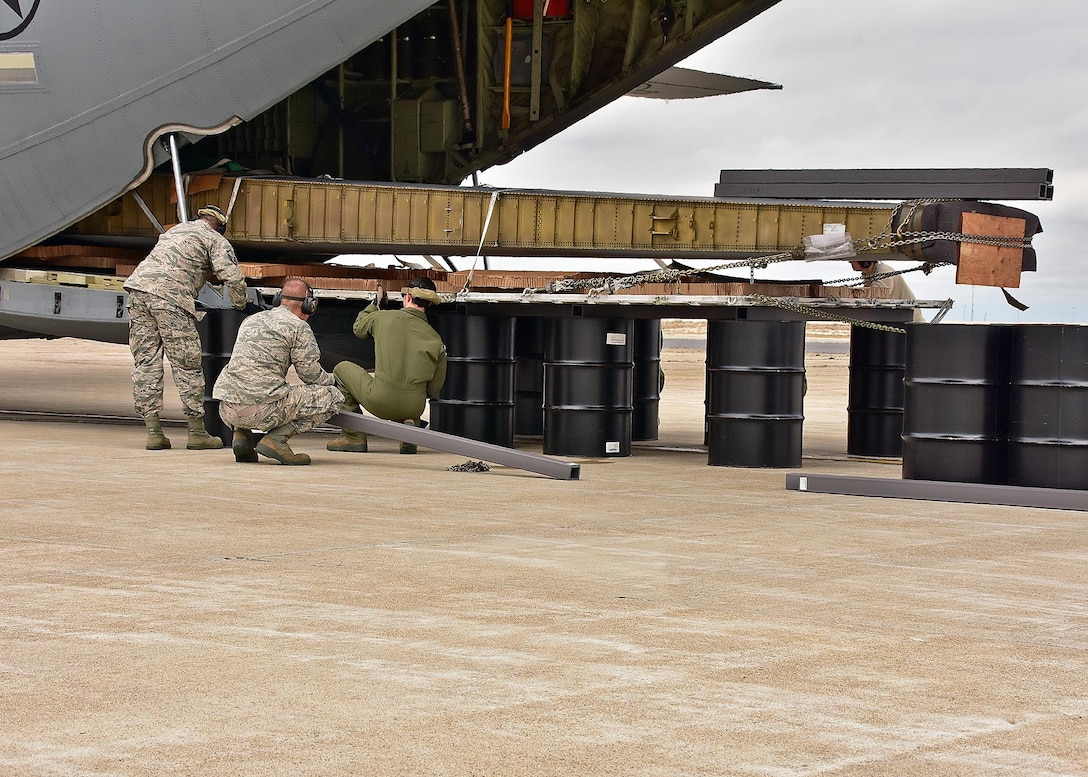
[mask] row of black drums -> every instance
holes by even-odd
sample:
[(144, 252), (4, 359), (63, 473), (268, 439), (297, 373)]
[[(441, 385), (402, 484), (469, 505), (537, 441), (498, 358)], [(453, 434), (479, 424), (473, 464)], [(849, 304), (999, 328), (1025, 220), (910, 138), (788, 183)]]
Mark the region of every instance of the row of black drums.
[(1065, 325), (944, 324), (940, 325), (907, 325), (905, 335), (855, 326), (851, 335), (848, 452), (855, 455), (902, 456), (904, 479), (1088, 490), (1088, 327)]
[[(661, 335), (660, 320), (568, 317), (516, 318), (435, 311), (430, 318), (448, 348), (448, 379), (438, 399), (430, 402), (431, 424), (436, 430), (510, 447), (516, 434), (543, 435), (543, 452), (549, 455), (628, 456), (632, 441), (657, 440), (663, 374), (660, 363)], [(804, 374), (804, 322), (758, 321), (709, 321), (707, 345), (706, 437), (711, 465), (758, 467), (795, 467), (801, 462)]]
[(661, 328), (659, 319), (558, 318), (475, 315), (437, 310), (429, 318), (446, 345), (448, 362), (447, 380), (438, 398), (430, 402), (430, 423), (435, 430), (512, 448), (515, 435), (542, 435), (545, 455), (630, 456), (632, 440), (657, 440), (659, 420)]
[(1071, 325), (960, 325), (909, 327), (907, 335), (903, 447), (903, 478), (1088, 490), (1088, 327)]

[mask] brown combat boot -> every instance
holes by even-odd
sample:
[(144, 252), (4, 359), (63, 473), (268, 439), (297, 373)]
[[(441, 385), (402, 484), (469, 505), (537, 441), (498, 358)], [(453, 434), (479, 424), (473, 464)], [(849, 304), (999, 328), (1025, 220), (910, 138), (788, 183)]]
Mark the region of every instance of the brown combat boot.
[(189, 450), (211, 450), (220, 449), (224, 446), (221, 439), (208, 433), (205, 428), (204, 421), (202, 417), (187, 419), (189, 430), (186, 448)]
[[(417, 454), (417, 445), (412, 443), (401, 442), (399, 448), (399, 454)], [(402, 423), (412, 426), (420, 426), (419, 422), (415, 419), (405, 419)]]
[(258, 456), (254, 448), (254, 438), (251, 430), (242, 428), (237, 428), (233, 430), (232, 448), (236, 461), (240, 463), (254, 463), (258, 461)]
[(144, 417), (144, 421), (147, 432), (146, 446), (146, 450), (162, 450), (171, 448), (171, 441), (164, 435), (158, 413), (154, 413)]
[(362, 433), (342, 429), (341, 433), (327, 444), (327, 450), (337, 452), (367, 452), (368, 448), (368, 442), (367, 435)]
[(307, 465), (312, 462), (308, 454), (294, 453), (286, 441), (297, 432), (292, 425), (287, 424), (270, 431), (262, 437), (254, 449), (257, 453), (273, 459), (285, 465)]

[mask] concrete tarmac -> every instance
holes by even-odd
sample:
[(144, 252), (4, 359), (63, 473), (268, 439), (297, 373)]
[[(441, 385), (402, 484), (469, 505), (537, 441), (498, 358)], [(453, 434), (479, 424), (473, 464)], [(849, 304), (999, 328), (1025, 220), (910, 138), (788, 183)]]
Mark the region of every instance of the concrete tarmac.
[[(175, 449), (148, 453), (131, 407), (127, 348), (99, 343), (58, 340), (0, 342), (0, 683), (0, 775), (646, 775), (739, 775), (1088, 775), (1088, 515), (1082, 512), (825, 495), (785, 490), (785, 470), (710, 467), (703, 446), (703, 353), (665, 349), (660, 441), (635, 444), (631, 457), (581, 460), (581, 480), (561, 481), (498, 466), (484, 473), (446, 471), (464, 459), (431, 450), (400, 457), (396, 442), (372, 438), (369, 454), (327, 453), (328, 431), (297, 437), (293, 447), (314, 457), (311, 467), (235, 463), (230, 451), (187, 452), (183, 427), (168, 425)], [(847, 355), (809, 354), (803, 468), (812, 473), (899, 478), (899, 463), (845, 456)], [(181, 419), (176, 390), (168, 379), (166, 417)], [(528, 438), (517, 447), (539, 452), (541, 441)]]

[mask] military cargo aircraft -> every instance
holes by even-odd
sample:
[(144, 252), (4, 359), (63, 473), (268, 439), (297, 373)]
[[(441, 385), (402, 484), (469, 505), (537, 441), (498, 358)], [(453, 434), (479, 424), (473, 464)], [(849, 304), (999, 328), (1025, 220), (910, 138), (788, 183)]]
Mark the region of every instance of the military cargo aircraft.
[[(125, 275), (165, 228), (204, 204), (215, 203), (233, 212), (228, 236), (243, 260), (318, 263), (340, 253), (391, 252), (454, 255), (628, 256), (678, 259), (738, 257), (794, 249), (807, 234), (833, 226), (859, 238), (882, 233), (895, 215), (889, 207), (827, 207), (804, 202), (735, 205), (727, 197), (674, 200), (584, 194), (493, 193), (459, 185), (481, 171), (515, 157), (625, 94), (669, 99), (777, 87), (772, 83), (685, 70), (675, 64), (774, 5), (777, 0), (460, 0), (381, 2), (370, 0), (251, 0), (226, 4), (202, 0), (179, 4), (108, 0), (74, 6), (51, 0), (1, 0), (0, 5), (0, 85), (5, 108), (0, 130), (0, 273), (0, 325), (16, 332), (122, 340), (125, 321), (119, 283), (79, 293), (34, 288), (33, 280), (80, 286), (74, 271)], [(1034, 269), (1034, 254), (1027, 249), (1014, 270)], [(1029, 239), (1038, 222), (1021, 231)]]
[(753, 80), (721, 78), (692, 84), (682, 71), (652, 87), (654, 78), (691, 53), (773, 5), (775, 0), (516, 0), (402, 0), (396, 3), (354, 0), (151, 3), (134, 0), (103, 0), (74, 6), (52, 0), (4, 0), (0, 5), (0, 85), (5, 107), (0, 129), (0, 180), (7, 195), (0, 203), (0, 259), (52, 236), (142, 183), (169, 157), (168, 137), (181, 146), (181, 164), (189, 171), (226, 159), (245, 169), (362, 180), (458, 184), (477, 171), (508, 160), (626, 93), (670, 97), (774, 86)]

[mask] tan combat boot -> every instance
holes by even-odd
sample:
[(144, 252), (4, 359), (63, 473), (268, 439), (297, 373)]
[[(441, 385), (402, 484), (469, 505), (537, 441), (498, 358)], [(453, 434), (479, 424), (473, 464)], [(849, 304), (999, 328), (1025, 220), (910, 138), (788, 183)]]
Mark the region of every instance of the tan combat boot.
[(262, 437), (254, 449), (258, 454), (274, 459), (282, 464), (289, 465), (308, 465), (311, 461), (310, 457), (306, 454), (301, 453), (295, 454), (286, 441), (297, 432), (292, 425), (286, 424), (270, 431)]
[(327, 450), (337, 452), (367, 452), (368, 448), (368, 442), (366, 434), (344, 429), (336, 438), (327, 443)]
[(258, 456), (254, 448), (255, 441), (251, 430), (242, 428), (235, 428), (233, 432), (232, 444), (232, 448), (236, 461), (240, 463), (254, 463), (258, 461)]
[(220, 449), (224, 446), (221, 439), (211, 435), (206, 431), (203, 417), (187, 419), (189, 430), (186, 448), (189, 450), (209, 450)]
[(146, 450), (162, 450), (171, 448), (171, 441), (164, 435), (161, 425), (160, 419), (158, 413), (153, 413), (144, 417), (144, 421), (147, 432)]

